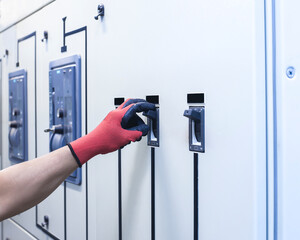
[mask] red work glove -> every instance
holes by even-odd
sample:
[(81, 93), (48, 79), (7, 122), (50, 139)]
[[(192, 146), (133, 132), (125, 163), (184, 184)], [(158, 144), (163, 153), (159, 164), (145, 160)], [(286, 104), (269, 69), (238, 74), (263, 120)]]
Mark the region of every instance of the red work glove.
[(80, 167), (90, 159), (99, 154), (105, 154), (119, 149), (130, 143), (132, 141), (134, 142), (141, 139), (141, 137), (147, 135), (149, 128), (144, 122), (136, 113), (155, 109), (155, 105), (147, 102), (141, 99), (129, 99), (116, 109), (110, 112), (105, 118), (92, 132), (72, 142), (67, 144), (71, 150), (72, 154)]

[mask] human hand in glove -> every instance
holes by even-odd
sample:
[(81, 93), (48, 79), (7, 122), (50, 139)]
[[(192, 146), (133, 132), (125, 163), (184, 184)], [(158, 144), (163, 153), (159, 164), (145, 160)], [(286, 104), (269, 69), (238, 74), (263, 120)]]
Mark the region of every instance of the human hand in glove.
[(138, 112), (142, 112), (150, 110), (155, 110), (155, 104), (149, 103), (142, 99), (129, 99), (116, 109), (110, 112), (100, 124), (90, 133), (68, 144), (72, 154), (80, 167), (90, 159), (99, 154), (105, 154), (119, 149), (132, 142), (140, 140), (142, 136), (146, 136), (149, 130), (149, 128), (137, 114)]

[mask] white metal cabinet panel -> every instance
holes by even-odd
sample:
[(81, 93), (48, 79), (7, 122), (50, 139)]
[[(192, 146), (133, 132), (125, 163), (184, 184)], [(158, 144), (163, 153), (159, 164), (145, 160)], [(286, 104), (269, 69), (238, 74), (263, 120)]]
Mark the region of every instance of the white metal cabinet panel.
[[(27, 87), (28, 107), (27, 105), (28, 113), (28, 160), (34, 159), (36, 155), (36, 148), (35, 135), (36, 131), (35, 126), (36, 126), (35, 117), (36, 112), (35, 111), (35, 64), (34, 66), (35, 60), (35, 38), (31, 37), (19, 43), (19, 60), (20, 68), (23, 68), (27, 70)], [(14, 220), (28, 231), (32, 231), (36, 228), (35, 219), (35, 209), (34, 207), (26, 211), (13, 217)], [(15, 41), (29, 34), (28, 31), (19, 31)], [(17, 59), (10, 59), (9, 63), (15, 67)], [(7, 162), (6, 167), (13, 163), (6, 159)], [(43, 234), (40, 236), (38, 237), (43, 237)]]
[(3, 230), (4, 228), (3, 235), (3, 239), (6, 240), (34, 240), (38, 239), (31, 235), (26, 231), (11, 220), (5, 220), (3, 223)]
[[(72, 1), (67, 2), (54, 3), (0, 34), (5, 44), (1, 45), (1, 53), (5, 48), (9, 49), (9, 58), (5, 59), (6, 76), (16, 68), (16, 58), (17, 54), (15, 50), (18, 38), (22, 37), (32, 32), (36, 31), (37, 35), (36, 43), (37, 47), (37, 68), (36, 70), (38, 78), (37, 85), (37, 126), (37, 155), (41, 156), (49, 151), (49, 136), (42, 131), (49, 126), (49, 110), (48, 88), (49, 84), (48, 77), (48, 71), (49, 61), (66, 56), (60, 52), (61, 43), (62, 25), (61, 15), (68, 15), (72, 20), (77, 19), (71, 16), (77, 16), (79, 11), (82, 13), (83, 4), (78, 0), (76, 4)], [(85, 206), (85, 181), (83, 181), (82, 186), (75, 188), (71, 186), (67, 186), (67, 223), (67, 234), (70, 239), (75, 239), (74, 235), (80, 239), (84, 239), (86, 234), (84, 229), (86, 225)], [(29, 231), (33, 233), (40, 239), (47, 238), (47, 235), (40, 231), (36, 226), (35, 208), (14, 217), (16, 221)], [(34, 48), (31, 44), (34, 38), (32, 38), (20, 43), (20, 62), (22, 67), (28, 67), (32, 77), (33, 62), (31, 58), (34, 52)], [(67, 54), (78, 53), (84, 53), (84, 33), (81, 33), (79, 42), (77, 37), (68, 37), (68, 50)], [(54, 209), (59, 215), (64, 212), (61, 207), (62, 201), (58, 203), (52, 200), (56, 194), (60, 199), (63, 188), (61, 187), (42, 203), (41, 207), (48, 202), (52, 202), (50, 208)], [(80, 22), (68, 21), (67, 26), (67, 31), (80, 27), (86, 23), (80, 18)], [(49, 31), (51, 40), (46, 43), (40, 41), (40, 37), (45, 28)], [(59, 220), (50, 222), (51, 226), (55, 225), (60, 229), (64, 222)], [(33, 111), (35, 104), (31, 102), (30, 107), (30, 114), (31, 120), (35, 118)], [(48, 21), (44, 20), (47, 14), (53, 15), (57, 14), (58, 18), (52, 18)], [(43, 211), (39, 211), (38, 222), (40, 223), (43, 219)], [(5, 82), (4, 97), (7, 96), (8, 86)], [(6, 133), (8, 121), (4, 115), (5, 121), (3, 121)], [(30, 98), (34, 98), (34, 91), (30, 88)], [(75, 7), (70, 10), (66, 11), (70, 3)], [(35, 135), (35, 131), (30, 131), (30, 139)], [(31, 155), (35, 151), (31, 149), (29, 160), (35, 157)], [(7, 98), (4, 102), (5, 110), (7, 112)], [(29, 145), (34, 148), (35, 143), (31, 141)], [(81, 228), (74, 228), (74, 224), (82, 226)], [(6, 146), (7, 144), (7, 133), (4, 138)], [(11, 166), (9, 162), (6, 162), (5, 167)], [(35, 121), (30, 121), (31, 126), (35, 124)], [(85, 71), (82, 71), (83, 76)], [(5, 153), (7, 156), (7, 149)], [(73, 46), (71, 42), (74, 42)]]
[[(299, 44), (300, 38), (300, 33), (298, 25), (300, 18), (299, 14), (300, 8), (300, 3), (297, 1), (286, 0), (288, 1), (274, 0), (276, 12), (275, 14), (276, 28), (276, 57), (276, 85), (277, 83), (276, 100), (277, 106), (275, 106), (277, 121), (277, 167), (275, 170), (277, 173), (277, 201), (277, 214), (275, 224), (275, 229), (278, 234), (277, 237), (280, 240), (286, 239), (295, 240), (300, 238), (300, 231), (299, 227), (300, 217), (300, 209), (299, 205), (300, 197), (298, 187), (300, 180), (300, 163), (299, 159), (300, 155), (300, 151), (298, 141), (300, 132), (299, 121), (300, 116), (299, 103), (300, 80), (299, 76), (300, 62), (300, 48)], [(286, 71), (291, 65), (295, 70), (295, 77), (288, 78)]]
[[(82, 168), (82, 182), (80, 186), (78, 186), (68, 183), (67, 184), (66, 192), (67, 196), (67, 239), (86, 239), (86, 180), (86, 164)], [(81, 32), (81, 33), (67, 37), (68, 54), (74, 53), (75, 54), (79, 54), (81, 57), (81, 100), (82, 114), (81, 118), (82, 122), (82, 136), (85, 135), (86, 123), (85, 115), (86, 109), (85, 105), (86, 101), (85, 90), (86, 84), (85, 71), (86, 73), (85, 64), (86, 59), (85, 52), (85, 32)], [(84, 26), (84, 22), (79, 26), (75, 25), (71, 22), (67, 23), (69, 27), (68, 26), (67, 32), (78, 28)], [(73, 227), (75, 226), (81, 226), (79, 227)]]
[[(89, 55), (92, 59), (98, 56), (97, 61), (102, 70), (91, 69), (90, 75), (99, 76), (89, 80), (89, 102), (102, 102), (103, 108), (91, 107), (96, 115), (104, 116), (107, 105), (117, 96), (143, 96), (155, 93), (160, 95), (161, 137), (160, 149), (156, 150), (156, 239), (174, 239), (193, 238), (193, 176), (192, 153), (188, 151), (188, 120), (181, 115), (187, 107), (186, 94), (193, 92), (204, 92), (206, 97), (206, 153), (199, 155), (199, 239), (264, 239), (266, 235), (266, 160), (265, 95), (264, 3), (260, 1), (205, 1), (198, 2), (188, 1), (184, 3), (171, 1), (146, 3), (133, 1), (125, 2), (109, 2), (106, 6), (109, 10), (97, 33), (94, 29), (90, 44), (101, 40), (101, 44)], [(132, 211), (122, 216), (126, 221), (123, 238), (130, 237), (137, 240), (146, 228), (145, 239), (149, 238), (150, 221), (149, 207), (139, 207), (145, 205), (150, 193), (148, 181), (150, 167), (146, 165), (149, 154), (145, 141), (127, 147), (122, 151), (123, 197), (130, 197), (129, 189), (134, 187), (130, 202)], [(101, 219), (90, 228), (91, 236), (100, 238), (107, 229), (100, 213), (90, 211), (89, 219)], [(90, 126), (96, 126), (99, 118), (93, 118)], [(93, 191), (106, 192), (104, 188), (95, 188), (88, 190)], [(92, 176), (99, 182), (104, 180), (99, 176)], [(141, 222), (149, 225), (138, 228)], [(109, 202), (98, 202), (107, 207)], [(145, 213), (136, 212), (135, 206)], [(110, 161), (111, 157), (100, 156)], [(97, 163), (97, 168), (105, 166)], [(125, 235), (134, 230), (133, 235)], [(133, 6), (139, 10), (133, 12)]]
[[(34, 107), (35, 103), (34, 94), (35, 89), (34, 78), (34, 37), (20, 43), (19, 55), (20, 57), (20, 67), (27, 69), (28, 79), (28, 118), (29, 122), (28, 129), (28, 134), (29, 138), (28, 145), (28, 155), (29, 159), (35, 158), (35, 112)], [(3, 149), (3, 168), (9, 167), (13, 164), (8, 157), (8, 86), (8, 74), (16, 70), (16, 58), (9, 58), (8, 55), (5, 59), (3, 66), (3, 86), (2, 91), (3, 109), (2, 128), (3, 132), (2, 137)], [(4, 49), (9, 49), (9, 56), (16, 55), (18, 54), (15, 51), (17, 39), (21, 38), (28, 34), (28, 31), (18, 32), (16, 27), (12, 27), (1, 35), (5, 43), (3, 46)], [(36, 228), (35, 223), (35, 209), (31, 208), (25, 212), (20, 214), (13, 217), (14, 220), (28, 231), (32, 231)]]
[(44, 217), (48, 215), (49, 221), (49, 225), (43, 228), (51, 234), (60, 239), (63, 239), (65, 234), (64, 229), (64, 188), (62, 183), (59, 188), (58, 188), (47, 198), (39, 204), (38, 203), (37, 210), (37, 217), (36, 221), (41, 227), (43, 222), (44, 224)]
[(145, 139), (137, 144), (132, 144), (122, 150), (122, 194), (123, 238), (124, 240), (135, 239), (140, 239), (151, 240), (151, 217), (150, 186), (150, 169), (151, 163), (149, 158), (146, 157), (150, 155), (149, 149), (146, 145)]
[(89, 239), (108, 239), (117, 240), (119, 232), (118, 229), (118, 164), (118, 153), (113, 153), (104, 157), (101, 155), (90, 160), (88, 164), (88, 218), (88, 229)]
[[(86, 164), (82, 168), (82, 180), (81, 185), (76, 185), (66, 182), (66, 211), (67, 223), (66, 228), (67, 239), (86, 239), (86, 174)], [(73, 54), (77, 54), (81, 56), (81, 108), (82, 136), (85, 135), (85, 130), (86, 122), (85, 115), (86, 117), (85, 98), (86, 100), (85, 91), (85, 58), (86, 60), (85, 51), (85, 32), (81, 32), (81, 33), (67, 37), (67, 45), (68, 49), (67, 54), (69, 55)], [(68, 27), (65, 31), (71, 31), (80, 27), (84, 26), (84, 22), (79, 26), (74, 25), (71, 21), (66, 23)]]
[(86, 239), (86, 183), (85, 179), (86, 177), (86, 166), (82, 166), (82, 178), (83, 180), (81, 185), (75, 185), (67, 182), (67, 190), (66, 188), (67, 193), (66, 206), (67, 220), (66, 225), (67, 229), (67, 239)]

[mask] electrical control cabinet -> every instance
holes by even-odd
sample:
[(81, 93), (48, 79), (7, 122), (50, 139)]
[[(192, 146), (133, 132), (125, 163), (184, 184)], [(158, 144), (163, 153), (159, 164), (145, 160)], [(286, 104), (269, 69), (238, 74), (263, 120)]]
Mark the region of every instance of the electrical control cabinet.
[(9, 159), (13, 161), (24, 161), (28, 160), (28, 148), (27, 144), (28, 140), (28, 134), (27, 111), (27, 74), (25, 70), (20, 70), (9, 74), (9, 137)]
[[(75, 140), (81, 136), (81, 89), (80, 56), (75, 55), (70, 57), (51, 62), (50, 64), (49, 79), (49, 106), (50, 128), (45, 130), (45, 132), (50, 132), (50, 140), (49, 147), (50, 151), (53, 151), (64, 146), (68, 143)], [(65, 180), (78, 185), (81, 184), (81, 169), (79, 167)]]
[[(32, 212), (16, 222), (39, 239), (128, 239), (132, 240), (169, 239), (209, 239), (254, 240), (263, 239), (267, 236), (266, 229), (272, 230), (272, 218), (265, 215), (272, 212), (272, 185), (266, 185), (266, 179), (272, 178), (272, 164), (266, 172), (266, 155), (272, 163), (273, 156), (266, 153), (266, 149), (274, 139), (270, 134), (266, 140), (266, 133), (274, 128), (266, 119), (266, 101), (272, 102), (272, 88), (266, 89), (266, 70), (272, 67), (272, 56), (266, 58), (266, 52), (273, 46), (266, 44), (266, 35), (269, 31), (267, 2), (257, 0), (251, 1), (222, 0), (210, 1), (176, 1), (166, 0), (162, 5), (159, 0), (151, 3), (133, 0), (130, 4), (124, 1), (107, 5), (110, 14), (96, 21), (92, 14), (97, 14), (97, 4), (93, 1), (78, 1), (69, 8), (71, 1), (55, 1), (0, 33), (0, 54), (8, 49), (11, 53), (3, 59), (3, 118), (3, 158), (5, 167), (10, 166), (8, 141), (9, 129), (9, 88), (8, 73), (19, 63), (22, 69), (26, 66), (28, 77), (28, 159), (41, 156), (94, 129), (114, 106), (110, 101), (116, 96), (136, 97), (143, 98), (150, 93), (160, 94), (159, 110), (147, 113), (151, 133), (139, 142), (132, 143), (115, 153), (97, 156), (82, 167), (82, 185), (72, 184), (79, 179), (80, 170), (73, 173), (68, 180), (61, 185)], [(296, 104), (297, 78), (286, 81), (283, 89), (290, 90), (282, 95), (292, 97), (277, 115), (290, 125), (291, 135), (283, 135), (282, 140), (291, 139), (284, 147), (297, 145), (294, 136), (299, 132), (293, 123), (286, 121), (287, 111), (292, 115), (296, 113), (292, 103)], [(289, 188), (288, 197), (293, 195), (293, 188), (299, 167), (295, 165), (297, 161), (281, 161), (288, 172), (283, 174), (285, 192)], [(295, 197), (292, 203), (285, 198), (277, 201), (287, 210), (283, 215), (293, 212), (295, 217), (284, 218), (284, 229), (294, 223), (298, 214)], [(204, 91), (206, 103), (186, 103), (186, 93)], [(204, 153), (198, 154), (195, 150), (189, 151), (189, 134), (194, 137), (191, 145), (202, 146)], [(277, 63), (296, 67), (296, 77), (299, 66), (293, 62), (281, 60)], [(198, 131), (199, 125), (195, 121), (205, 119), (205, 132)], [(282, 160), (286, 160), (286, 153), (297, 157), (297, 153), (286, 147)], [(49, 38), (41, 42), (42, 31), (49, 31)], [(68, 57), (78, 53), (82, 55), (82, 70), (79, 57)], [(49, 64), (49, 59), (65, 58)], [(294, 36), (286, 39), (297, 42), (298, 37)], [(188, 110), (189, 119), (183, 116), (184, 110)], [(296, 1), (286, 0), (293, 8)], [(286, 69), (278, 68), (278, 73), (285, 73)], [(195, 229), (199, 230), (199, 236), (195, 238)], [(197, 168), (199, 178), (193, 177)], [(280, 14), (290, 17), (298, 14)], [(294, 233), (300, 229), (294, 224)], [(198, 168), (194, 166), (197, 155)], [(286, 31), (293, 35), (298, 31)], [(10, 226), (3, 224), (4, 231)], [(192, 187), (198, 185), (198, 192)], [(295, 48), (296, 44), (286, 45)]]

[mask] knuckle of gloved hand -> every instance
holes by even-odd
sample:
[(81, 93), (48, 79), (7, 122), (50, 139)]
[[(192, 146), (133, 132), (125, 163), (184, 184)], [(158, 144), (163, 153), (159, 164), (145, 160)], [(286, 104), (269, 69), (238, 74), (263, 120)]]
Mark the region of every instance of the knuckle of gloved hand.
[(112, 111), (110, 111), (104, 119), (104, 120), (109, 121), (114, 118), (115, 113), (114, 110)]
[(135, 142), (133, 141), (137, 141), (135, 140), (139, 137), (135, 135), (133, 135), (129, 137), (129, 140)]

